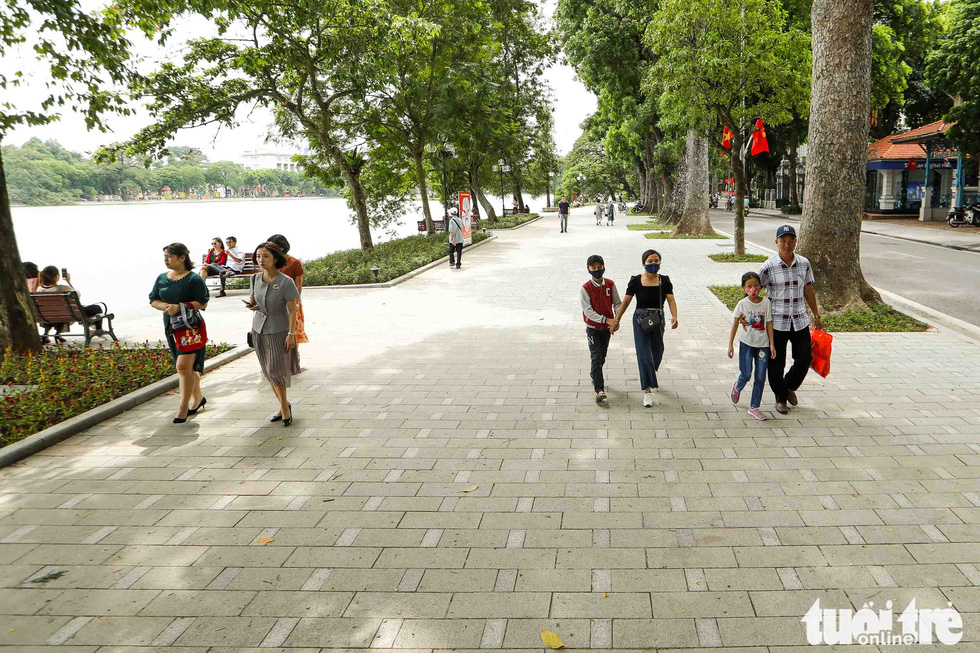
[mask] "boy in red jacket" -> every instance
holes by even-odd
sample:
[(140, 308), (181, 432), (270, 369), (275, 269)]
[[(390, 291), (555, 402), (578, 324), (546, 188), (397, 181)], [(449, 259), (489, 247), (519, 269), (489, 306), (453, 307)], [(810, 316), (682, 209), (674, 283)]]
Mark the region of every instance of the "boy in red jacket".
[(581, 302), (584, 320), (587, 325), (587, 335), (591, 358), (591, 376), (596, 394), (596, 403), (606, 401), (602, 368), (604, 364), (611, 334), (618, 326), (618, 321), (613, 317), (621, 302), (621, 298), (613, 281), (604, 278), (604, 261), (600, 255), (591, 255), (587, 261), (587, 267), (592, 278), (583, 285), (581, 292)]

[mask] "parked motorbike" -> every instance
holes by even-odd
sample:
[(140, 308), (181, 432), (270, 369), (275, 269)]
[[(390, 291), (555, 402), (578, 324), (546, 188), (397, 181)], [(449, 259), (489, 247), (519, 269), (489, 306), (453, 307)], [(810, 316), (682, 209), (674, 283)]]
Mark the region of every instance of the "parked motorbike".
[(641, 201), (637, 200), (636, 202), (630, 210), (630, 213), (638, 213), (642, 211), (643, 207)]
[(980, 203), (976, 203), (966, 207), (953, 207), (948, 213), (948, 217), (947, 221), (950, 227), (956, 227), (963, 225), (980, 226)]

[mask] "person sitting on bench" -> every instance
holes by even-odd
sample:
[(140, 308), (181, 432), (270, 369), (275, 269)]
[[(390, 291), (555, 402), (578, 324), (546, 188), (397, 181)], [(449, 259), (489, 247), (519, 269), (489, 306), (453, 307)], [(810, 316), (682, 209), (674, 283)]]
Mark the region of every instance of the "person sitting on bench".
[(226, 296), (225, 288), (226, 284), (225, 277), (229, 274), (234, 274), (234, 270), (228, 266), (228, 252), (225, 250), (224, 243), (221, 238), (214, 238), (211, 244), (212, 246), (208, 253), (205, 263), (202, 267), (200, 273), (202, 279), (207, 280), (209, 274), (219, 276), (221, 287), (218, 297)]
[[(40, 271), (39, 280), (39, 285), (36, 292), (41, 293), (59, 293), (76, 292), (80, 298), (80, 294), (71, 283), (71, 276), (65, 270), (64, 284), (60, 283), (61, 277), (57, 266), (47, 266)], [(94, 318), (96, 331), (102, 331), (102, 320), (99, 316), (104, 315), (104, 305), (94, 304), (92, 305), (83, 305), (82, 309), (87, 317)], [(54, 324), (57, 342), (62, 343), (66, 341), (57, 334), (68, 331), (70, 324), (66, 323)], [(50, 344), (48, 333), (52, 325), (45, 325), (42, 340), (43, 344)]]

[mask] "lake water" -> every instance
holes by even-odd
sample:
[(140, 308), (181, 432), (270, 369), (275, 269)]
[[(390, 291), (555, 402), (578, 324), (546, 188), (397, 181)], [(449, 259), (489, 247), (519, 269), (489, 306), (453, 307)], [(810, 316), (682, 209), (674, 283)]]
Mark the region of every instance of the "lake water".
[[(172, 242), (183, 242), (189, 249), (196, 265), (214, 237), (236, 236), (242, 251), (252, 251), (256, 243), (275, 233), (283, 233), (291, 243), (291, 254), (301, 259), (315, 258), (334, 251), (359, 247), (357, 228), (349, 222), (351, 213), (342, 198), (284, 198), (260, 200), (203, 200), (162, 201), (132, 204), (94, 203), (90, 205), (47, 207), (13, 207), (13, 222), (22, 261), (34, 261), (40, 268), (49, 265), (67, 268), (84, 301), (106, 303), (111, 311), (118, 313), (147, 303), (149, 292), (157, 275), (164, 271), (162, 247)], [(421, 212), (419, 207), (417, 213), (409, 215), (389, 232), (378, 230), (372, 234), (375, 242), (416, 234)], [(545, 203), (543, 197), (526, 199), (533, 212), (539, 210)], [(441, 205), (431, 204), (434, 218), (442, 217)], [(500, 199), (489, 198), (497, 208)]]

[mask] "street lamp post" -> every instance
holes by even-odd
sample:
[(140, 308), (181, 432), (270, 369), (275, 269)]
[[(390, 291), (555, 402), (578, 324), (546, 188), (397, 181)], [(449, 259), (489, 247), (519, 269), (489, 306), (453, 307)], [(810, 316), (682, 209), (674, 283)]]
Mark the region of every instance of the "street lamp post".
[(547, 183), (546, 200), (547, 206), (551, 207), (551, 200), (550, 191), (551, 181), (554, 177), (556, 173), (548, 171), (548, 176)]
[(430, 154), (438, 154), (441, 162), (442, 176), (444, 215), (444, 229), (448, 231), (448, 215), (449, 191), (448, 187), (449, 183), (447, 169), (447, 162), (455, 157), (456, 150), (454, 145), (448, 141), (447, 137), (443, 134), (439, 134), (439, 143), (430, 143), (425, 147)]
[(502, 211), (502, 217), (506, 217), (506, 209), (504, 187), (503, 177), (504, 173), (510, 172), (512, 168), (508, 165), (506, 165), (504, 159), (499, 159), (497, 165), (492, 166), (492, 170), (495, 172), (499, 172), (500, 176)]
[[(582, 174), (578, 174), (576, 178), (579, 183), (579, 194), (581, 199), (583, 191), (583, 186), (586, 179)], [(584, 199), (582, 203), (584, 206)]]

